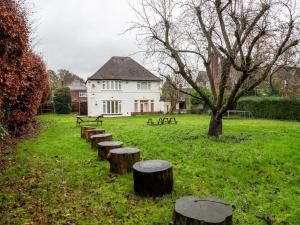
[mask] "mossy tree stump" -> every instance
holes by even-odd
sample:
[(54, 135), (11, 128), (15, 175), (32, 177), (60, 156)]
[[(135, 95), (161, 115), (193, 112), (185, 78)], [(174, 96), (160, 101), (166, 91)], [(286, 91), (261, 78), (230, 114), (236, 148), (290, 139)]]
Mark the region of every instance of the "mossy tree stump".
[(195, 197), (191, 196), (187, 196), (181, 198), (176, 201), (174, 212), (174, 225), (228, 225), (232, 225), (232, 207), (229, 205), (221, 201), (214, 198), (203, 199), (199, 199)]
[(81, 138), (86, 138), (86, 131), (88, 130), (92, 130), (96, 129), (96, 127), (90, 126), (82, 126), (81, 129)]
[(108, 155), (112, 149), (121, 148), (123, 146), (123, 142), (117, 141), (106, 141), (98, 143), (98, 157), (99, 161), (103, 161), (108, 159)]
[(91, 141), (91, 136), (99, 134), (104, 134), (105, 132), (105, 130), (103, 129), (94, 129), (92, 130), (86, 130), (86, 141), (89, 142)]
[(91, 148), (95, 150), (99, 149), (98, 148), (98, 143), (106, 141), (112, 141), (112, 133), (106, 133), (102, 134), (92, 135), (90, 139), (91, 139)]
[(140, 161), (140, 150), (135, 148), (118, 148), (110, 151), (109, 157), (110, 167), (110, 171), (113, 173), (122, 174), (127, 173), (132, 171), (133, 166), (136, 162)]
[(133, 166), (134, 190), (137, 195), (144, 196), (153, 196), (151, 197), (160, 196), (166, 194), (171, 193), (173, 188), (173, 175), (172, 166), (169, 162), (161, 160), (150, 160), (146, 161), (136, 162)]

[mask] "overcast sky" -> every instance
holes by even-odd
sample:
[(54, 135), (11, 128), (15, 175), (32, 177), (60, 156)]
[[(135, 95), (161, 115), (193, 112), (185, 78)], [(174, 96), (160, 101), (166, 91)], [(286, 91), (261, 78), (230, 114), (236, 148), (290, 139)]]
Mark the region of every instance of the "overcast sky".
[[(29, 0), (30, 6), (34, 12), (34, 16), (33, 21), (36, 28), (33, 35), (34, 39), (35, 49), (43, 55), (49, 69), (57, 70), (62, 68), (67, 69), (76, 74), (84, 78), (90, 76), (95, 72), (112, 56), (129, 56), (139, 50), (133, 33), (121, 34), (124, 30), (130, 26), (129, 22), (135, 19), (134, 14), (130, 8), (127, 0), (33, 0)], [(141, 54), (132, 56), (138, 62), (142, 63), (143, 59)]]

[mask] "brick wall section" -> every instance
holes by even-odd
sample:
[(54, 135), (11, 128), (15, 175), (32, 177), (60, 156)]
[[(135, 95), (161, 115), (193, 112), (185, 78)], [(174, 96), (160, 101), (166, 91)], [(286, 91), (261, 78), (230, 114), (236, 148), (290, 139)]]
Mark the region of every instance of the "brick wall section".
[(87, 101), (87, 97), (79, 97), (79, 92), (81, 91), (71, 91), (72, 102), (86, 102)]

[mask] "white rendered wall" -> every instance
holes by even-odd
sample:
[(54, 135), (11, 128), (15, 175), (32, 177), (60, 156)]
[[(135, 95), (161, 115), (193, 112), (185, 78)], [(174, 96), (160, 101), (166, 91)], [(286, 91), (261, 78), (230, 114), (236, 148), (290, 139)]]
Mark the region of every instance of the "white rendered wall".
[(121, 81), (122, 86), (121, 90), (102, 90), (102, 81), (95, 81), (91, 80), (87, 82), (88, 111), (88, 116), (95, 116), (103, 114), (103, 101), (112, 100), (121, 101), (121, 116), (130, 116), (131, 112), (135, 112), (135, 103), (134, 105), (135, 100), (154, 100), (154, 111), (156, 112), (161, 110), (161, 103), (159, 102), (160, 98), (160, 82), (151, 82), (151, 89), (142, 90), (137, 88), (137, 81)]

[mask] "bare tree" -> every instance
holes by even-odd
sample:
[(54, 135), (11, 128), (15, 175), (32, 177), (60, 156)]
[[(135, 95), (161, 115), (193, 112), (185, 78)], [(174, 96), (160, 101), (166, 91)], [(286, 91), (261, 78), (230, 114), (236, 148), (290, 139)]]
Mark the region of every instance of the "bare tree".
[[(166, 78), (162, 87), (162, 98), (165, 100), (170, 102), (171, 104), (169, 109), (167, 113), (172, 114), (176, 111), (176, 107), (178, 102), (183, 99), (182, 98), (183, 94), (189, 93), (189, 92), (184, 90), (184, 86), (185, 88), (187, 85), (184, 79), (179, 74), (175, 74), (166, 76), (167, 75), (161, 74)], [(183, 93), (180, 93), (180, 89), (181, 91)]]
[[(161, 74), (168, 78), (168, 74), (178, 74), (183, 77), (207, 104), (212, 112), (208, 135), (215, 136), (222, 134), (222, 115), (235, 104), (241, 96), (252, 90), (269, 76), (284, 62), (283, 57), (287, 51), (292, 52), (297, 48), (299, 40), (299, 26), (295, 3), (291, 0), (140, 0), (131, 6), (136, 14), (138, 19), (129, 30), (137, 30), (137, 38), (140, 44), (144, 47), (148, 57), (155, 57), (159, 64)], [(208, 96), (202, 87), (196, 84), (195, 78), (202, 67), (206, 69), (211, 91), (212, 97)], [(227, 85), (233, 80), (232, 85)]]

